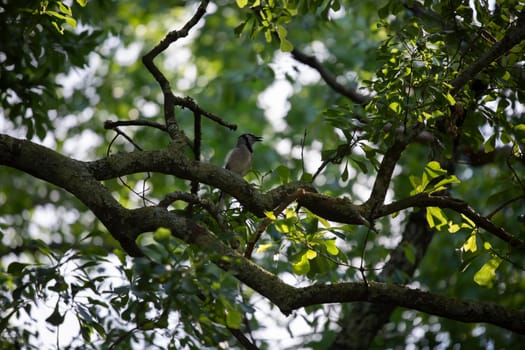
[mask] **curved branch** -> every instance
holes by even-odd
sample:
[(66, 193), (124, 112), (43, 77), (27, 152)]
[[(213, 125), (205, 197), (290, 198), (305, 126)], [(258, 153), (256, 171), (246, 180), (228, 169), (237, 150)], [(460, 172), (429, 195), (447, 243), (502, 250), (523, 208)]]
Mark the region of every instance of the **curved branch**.
[[(356, 225), (372, 226), (368, 220), (388, 215), (398, 211), (412, 207), (424, 207), (433, 206), (452, 209), (465, 215), (477, 225), (512, 245), (518, 247), (525, 245), (523, 241), (514, 237), (475, 211), (464, 202), (447, 197), (429, 195), (424, 193), (388, 204), (370, 208), (368, 202), (359, 206), (344, 198), (336, 198), (317, 193), (311, 184), (296, 182), (283, 185), (264, 193), (258, 191), (241, 177), (227, 170), (215, 165), (189, 160), (182, 154), (184, 144), (173, 142), (168, 149), (153, 151), (139, 151), (117, 154), (96, 161), (82, 162), (65, 157), (52, 150), (28, 141), (16, 139), (6, 135), (0, 135), (0, 164), (11, 166), (66, 189), (75, 195), (94, 212), (101, 210), (101, 221), (110, 229), (114, 225), (112, 217), (122, 215), (118, 212), (124, 209), (111, 195), (111, 194), (99, 181), (140, 172), (155, 172), (174, 175), (187, 180), (195, 180), (218, 188), (236, 197), (245, 208), (259, 217), (263, 217), (266, 210), (272, 210), (299, 189), (304, 189), (305, 193), (299, 197), (298, 202), (312, 212), (329, 220)], [(91, 193), (99, 191), (104, 195), (96, 199)], [(106, 212), (104, 208), (109, 204), (114, 211)], [(129, 234), (137, 231), (132, 227), (128, 227)], [(123, 235), (123, 244), (129, 244)]]
[(108, 120), (104, 122), (104, 128), (107, 129), (114, 129), (120, 126), (145, 126), (155, 128), (162, 131), (166, 132), (167, 131), (165, 126), (161, 124), (148, 120), (127, 120), (123, 121), (119, 120), (116, 121)]
[(237, 129), (237, 125), (228, 122), (216, 115), (212, 113), (205, 110), (201, 107), (190, 97), (183, 97), (185, 98), (174, 96), (174, 102), (175, 104), (184, 108), (187, 108), (193, 112), (204, 116), (213, 121), (234, 131)]
[(394, 213), (412, 207), (435, 207), (452, 209), (458, 213), (463, 214), (475, 223), (478, 227), (482, 228), (513, 246), (519, 248), (525, 247), (525, 241), (515, 237), (507, 232), (502, 228), (496, 225), (489, 220), (478, 213), (465, 202), (454, 198), (443, 196), (433, 196), (426, 193), (421, 193), (411, 197), (405, 198), (381, 207), (376, 212), (375, 216), (380, 217)]
[(127, 219), (129, 212), (114, 199), (109, 190), (94, 178), (86, 163), (69, 158), (43, 146), (27, 141), (0, 134), (0, 165), (7, 165), (62, 188), (71, 193), (90, 209), (115, 237), (130, 256), (142, 256), (142, 252), (135, 242), (134, 238), (139, 232)]
[(196, 12), (190, 20), (184, 25), (182, 29), (169, 32), (155, 47), (142, 57), (142, 62), (160, 85), (164, 98), (164, 115), (166, 124), (166, 128), (169, 134), (173, 138), (175, 138), (177, 134), (178, 126), (176, 121), (174, 108), (175, 104), (178, 100), (173, 93), (169, 82), (162, 72), (158, 69), (154, 63), (154, 59), (174, 42), (179, 39), (188, 35), (190, 30), (196, 25), (205, 14), (209, 0), (203, 0), (199, 6)]
[(221, 268), (234, 274), (239, 280), (271, 301), (286, 315), (297, 309), (308, 306), (329, 303), (341, 303), (361, 301), (400, 306), (417, 310), (430, 314), (464, 322), (487, 322), (520, 333), (525, 333), (525, 310), (512, 310), (493, 303), (459, 300), (397, 285), (370, 281), (368, 285), (360, 283), (318, 284), (302, 288), (297, 288), (289, 285), (273, 274), (244, 257), (222, 242), (210, 231), (190, 220), (156, 207), (150, 207), (133, 210), (134, 223), (147, 230), (156, 227), (165, 227), (171, 230), (172, 234), (190, 244), (194, 244), (204, 251), (209, 252), (211, 260)]
[(460, 300), (398, 285), (375, 282), (369, 282), (368, 287), (361, 283), (344, 283), (332, 285), (314, 285), (294, 290), (297, 296), (286, 305), (291, 310), (301, 307), (323, 303), (364, 301), (383, 304), (400, 306), (463, 322), (487, 322), (518, 333), (525, 334), (525, 310), (513, 310), (505, 308), (497, 304), (477, 301)]
[[(68, 158), (44, 147), (28, 141), (20, 140), (4, 135), (0, 135), (0, 163), (23, 171), (68, 190), (85, 203), (106, 226), (111, 234), (120, 241), (123, 247), (128, 254), (137, 256), (143, 254), (134, 242), (140, 233), (153, 231), (160, 227), (169, 228), (173, 235), (209, 254), (211, 261), (223, 269), (232, 273), (242, 282), (268, 299), (280, 308), (283, 313), (288, 314), (301, 307), (323, 303), (364, 301), (374, 303), (398, 305), (464, 322), (484, 322), (489, 319), (492, 324), (517, 332), (525, 333), (525, 311), (514, 311), (491, 303), (462, 301), (400, 286), (373, 282), (368, 285), (357, 283), (325, 284), (301, 288), (296, 288), (285, 283), (276, 276), (244, 257), (222, 242), (213, 232), (191, 220), (159, 207), (148, 207), (136, 209), (125, 209), (112, 197), (110, 192), (95, 179), (95, 174), (107, 174), (116, 171), (110, 167), (120, 168), (118, 163), (132, 160), (139, 161), (134, 157), (149, 152), (138, 152), (91, 163), (85, 163)], [(180, 172), (188, 172), (194, 168), (202, 173), (216, 171), (218, 167), (185, 160), (186, 169), (179, 169)], [(167, 170), (154, 162), (149, 164), (161, 169)], [(103, 165), (109, 168), (106, 173), (99, 167)], [(217, 177), (228, 177), (227, 173)], [(157, 155), (167, 152), (158, 151)]]
[(324, 67), (320, 61), (314, 56), (310, 56), (295, 48), (291, 53), (294, 59), (312, 68), (318, 72), (327, 85), (331, 87), (335, 91), (340, 94), (361, 105), (365, 105), (371, 101), (371, 97), (368, 95), (361, 94), (354, 89), (348, 88), (339, 83), (334, 75)]

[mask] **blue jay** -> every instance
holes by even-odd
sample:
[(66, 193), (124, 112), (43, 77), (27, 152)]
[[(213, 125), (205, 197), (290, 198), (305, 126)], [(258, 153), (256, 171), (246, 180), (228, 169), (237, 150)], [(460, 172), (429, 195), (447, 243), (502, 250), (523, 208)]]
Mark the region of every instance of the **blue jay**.
[[(256, 136), (250, 133), (244, 133), (238, 137), (238, 140), (236, 146), (229, 153), (226, 159), (225, 168), (243, 177), (248, 173), (251, 167), (253, 158), (253, 146), (255, 142), (262, 141), (262, 137)], [(220, 198), (219, 207), (223, 209), (226, 193), (222, 192)]]

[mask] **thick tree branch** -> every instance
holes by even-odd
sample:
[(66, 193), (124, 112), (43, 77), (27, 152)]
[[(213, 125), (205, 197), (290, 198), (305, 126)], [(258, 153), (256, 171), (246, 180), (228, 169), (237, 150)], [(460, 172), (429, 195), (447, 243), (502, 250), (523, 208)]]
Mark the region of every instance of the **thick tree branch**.
[[(134, 242), (139, 233), (153, 231), (161, 227), (169, 228), (173, 235), (209, 253), (212, 261), (225, 270), (232, 272), (239, 280), (270, 300), (286, 314), (294, 310), (305, 306), (323, 303), (365, 301), (375, 303), (398, 305), (465, 322), (483, 322), (487, 320), (496, 325), (518, 332), (525, 333), (525, 312), (506, 309), (498, 305), (480, 302), (459, 301), (399, 286), (380, 283), (372, 283), (368, 286), (357, 283), (347, 283), (331, 285), (316, 285), (304, 288), (296, 288), (285, 283), (276, 276), (236, 252), (217, 238), (211, 231), (193, 221), (160, 207), (148, 207), (130, 210), (124, 208), (113, 198), (108, 190), (97, 181), (94, 174), (102, 175), (101, 165), (109, 167), (107, 174), (115, 171), (114, 167), (121, 170), (126, 157), (111, 157), (106, 160), (92, 163), (85, 163), (68, 158), (44, 147), (31, 142), (0, 135), (0, 163), (26, 172), (68, 190), (86, 204), (106, 226), (112, 235), (120, 241), (124, 249), (131, 255), (141, 255), (140, 251)], [(219, 168), (202, 164), (200, 169), (198, 163), (185, 161), (186, 169), (179, 169), (182, 173), (194, 169), (205, 173), (215, 171)], [(165, 171), (167, 170), (154, 162), (150, 164)]]
[(291, 310), (301, 307), (323, 303), (364, 301), (376, 303), (406, 307), (434, 315), (465, 322), (487, 322), (513, 331), (518, 333), (525, 334), (525, 310), (509, 310), (497, 304), (477, 301), (469, 301), (441, 296), (419, 290), (412, 289), (398, 285), (374, 282), (370, 282), (368, 287), (361, 283), (345, 283), (329, 285), (315, 285), (308, 287), (295, 289), (297, 296), (291, 300), (289, 305), (285, 305)]
[(0, 165), (5, 165), (19, 170), (69, 191), (93, 212), (114, 236), (130, 256), (140, 256), (142, 253), (133, 239), (139, 232), (136, 228), (129, 224), (128, 218), (129, 212), (118, 203), (112, 196), (109, 190), (93, 177), (86, 163), (69, 158), (47, 148), (25, 140), (18, 139), (5, 135), (0, 134)]
[(299, 199), (298, 203), (311, 211), (315, 214), (328, 220), (343, 223), (358, 225), (364, 225), (371, 228), (371, 224), (365, 217), (367, 213), (364, 207), (355, 205), (348, 198), (335, 198), (327, 195), (316, 193), (304, 193)]
[(495, 325), (520, 333), (525, 333), (525, 310), (517, 311), (508, 309), (496, 304), (476, 301), (464, 301), (437, 295), (397, 285), (373, 282), (368, 285), (359, 283), (321, 284), (303, 288), (296, 288), (285, 283), (276, 276), (245, 258), (223, 243), (211, 232), (192, 221), (156, 207), (150, 207), (133, 210), (134, 223), (146, 230), (150, 230), (156, 227), (165, 227), (171, 230), (175, 236), (210, 253), (212, 261), (225, 270), (234, 274), (239, 280), (265, 297), (278, 306), (284, 314), (289, 314), (294, 310), (307, 306), (327, 303), (364, 301), (374, 303), (385, 304), (405, 307), (463, 322), (489, 322)]
[[(382, 206), (382, 201), (375, 201), (378, 207), (370, 207), (368, 202), (360, 206), (354, 205), (349, 199), (335, 198), (321, 194), (317, 194), (311, 184), (296, 182), (283, 185), (264, 193), (259, 192), (242, 178), (220, 167), (187, 159), (183, 154), (184, 143), (173, 142), (168, 149), (155, 151), (139, 151), (112, 155), (107, 158), (85, 163), (67, 158), (51, 150), (24, 140), (19, 140), (6, 135), (0, 135), (1, 163), (24, 171), (70, 191), (95, 212), (102, 203), (97, 202), (91, 194), (99, 187), (105, 191), (105, 197), (99, 199), (111, 204), (115, 212), (124, 209), (113, 198), (107, 189), (98, 182), (140, 172), (155, 172), (173, 175), (188, 180), (195, 180), (219, 188), (236, 197), (245, 208), (259, 217), (264, 217), (264, 210), (273, 210), (287, 198), (301, 188), (307, 191), (298, 199), (300, 204), (320, 216), (333, 221), (370, 227), (370, 220), (412, 207), (422, 207), (435, 206), (454, 210), (467, 216), (480, 227), (515, 246), (523, 246), (524, 243), (476, 212), (465, 203), (448, 197), (432, 196), (422, 194)], [(106, 213), (101, 220), (109, 228), (112, 224), (113, 213)], [(77, 184), (67, 180), (73, 177), (85, 179)], [(390, 178), (394, 163), (392, 163), (389, 171), (385, 179)], [(381, 191), (386, 194), (386, 187)]]

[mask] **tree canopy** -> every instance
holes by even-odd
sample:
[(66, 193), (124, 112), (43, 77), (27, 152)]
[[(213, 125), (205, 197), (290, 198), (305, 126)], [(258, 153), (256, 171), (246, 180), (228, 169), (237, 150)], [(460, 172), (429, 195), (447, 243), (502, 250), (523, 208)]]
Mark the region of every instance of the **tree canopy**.
[[(525, 3), (521, 1), (437, 1), (250, 0), (224, 1), (5, 1), (0, 2), (0, 28), (4, 38), (0, 46), (0, 349), (244, 348), (251, 349), (516, 348), (524, 343), (525, 324)], [(253, 169), (244, 179), (223, 168), (224, 159), (244, 131), (265, 138), (254, 146)], [(218, 205), (221, 191), (231, 195), (225, 208)]]

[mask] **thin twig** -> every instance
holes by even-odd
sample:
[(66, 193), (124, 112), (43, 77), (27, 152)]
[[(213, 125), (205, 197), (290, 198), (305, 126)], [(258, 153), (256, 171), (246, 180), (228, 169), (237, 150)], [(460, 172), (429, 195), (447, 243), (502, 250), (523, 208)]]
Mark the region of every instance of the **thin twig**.
[(108, 147), (107, 157), (108, 155), (109, 157), (109, 150), (111, 146), (111, 144), (115, 141), (118, 136), (122, 136), (123, 137), (134, 146), (137, 150), (142, 151), (143, 151), (142, 147), (137, 144), (134, 140), (125, 133), (121, 131), (118, 127), (113, 128), (113, 129), (116, 133), (117, 134)]
[[(122, 185), (123, 185), (129, 190), (143, 200), (143, 206), (146, 206), (148, 201), (149, 204), (155, 204), (147, 198), (146, 198), (145, 194), (147, 190), (146, 185), (146, 181), (151, 178), (151, 173), (146, 171), (146, 177), (143, 181), (142, 186), (142, 193), (139, 193), (133, 189), (130, 185), (128, 185), (120, 175), (118, 178)], [(110, 142), (106, 152), (106, 156), (109, 157), (111, 148), (113, 144), (119, 136), (123, 137), (127, 140), (137, 149), (141, 151), (143, 150), (133, 139), (123, 132), (117, 127), (111, 127), (117, 133)]]
[[(194, 158), (196, 161), (200, 161), (201, 153), (202, 134), (201, 115), (200, 113), (194, 113), (194, 145), (193, 150), (194, 154)], [(199, 182), (194, 180), (192, 183), (191, 193), (195, 195), (197, 194), (199, 187)]]
[(364, 284), (368, 287), (368, 283), (366, 278), (364, 265), (366, 251), (366, 247), (367, 245), (370, 232), (370, 229), (367, 229), (363, 244), (363, 248), (362, 248), (360, 265), (359, 270), (363, 279)]
[(187, 96), (183, 98), (181, 97), (173, 96), (175, 104), (184, 108), (188, 108), (190, 110), (195, 114), (200, 114), (217, 123), (228, 128), (233, 131), (237, 130), (237, 125), (230, 123), (216, 115), (212, 113), (205, 110), (196, 103), (192, 98)]
[(506, 201), (491, 212), (485, 217), (490, 220), (495, 214), (504, 208), (512, 203), (521, 199), (525, 199), (525, 195), (521, 195), (510, 199)]
[(107, 129), (113, 129), (113, 130), (120, 126), (145, 126), (155, 128), (165, 132), (167, 131), (166, 126), (152, 121), (139, 119), (141, 120), (128, 120), (124, 121), (120, 120), (114, 121), (108, 120), (104, 122), (104, 128)]
[[(247, 243), (246, 249), (244, 255), (247, 259), (251, 259), (251, 258), (255, 245), (260, 238), (262, 234), (272, 222), (271, 218), (265, 217), (261, 223), (260, 223), (255, 232)], [(282, 213), (292, 202), (296, 200), (303, 195), (304, 195), (305, 191), (304, 189), (298, 189), (297, 191), (291, 194), (283, 200), (281, 204), (273, 211), (274, 216), (276, 217)]]

